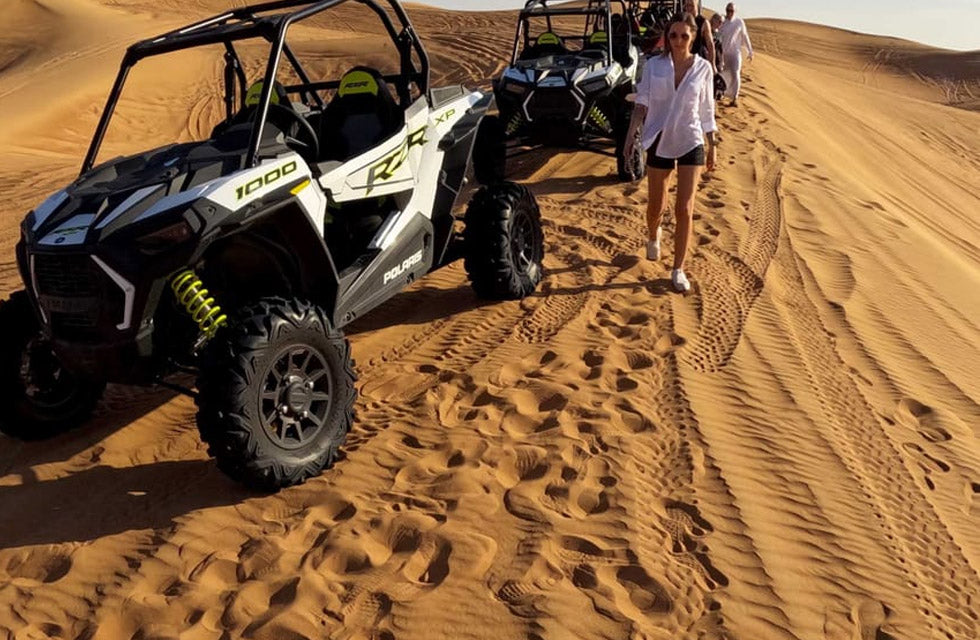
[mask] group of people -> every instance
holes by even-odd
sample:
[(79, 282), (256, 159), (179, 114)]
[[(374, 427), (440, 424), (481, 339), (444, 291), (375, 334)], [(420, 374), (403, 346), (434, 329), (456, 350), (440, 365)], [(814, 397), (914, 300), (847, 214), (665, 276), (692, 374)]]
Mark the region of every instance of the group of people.
[[(650, 261), (660, 260), (662, 248), (662, 220), (667, 207), (668, 182), (676, 169), (678, 176), (675, 208), (674, 261), (671, 279), (675, 291), (686, 293), (692, 287), (683, 267), (690, 241), (695, 195), (702, 171), (713, 171), (716, 162), (715, 75), (720, 71), (727, 76), (728, 95), (736, 107), (741, 83), (741, 50), (746, 47), (751, 61), (753, 53), (744, 21), (735, 16), (736, 10), (734, 3), (727, 4), (725, 20), (715, 29), (700, 15), (695, 0), (685, 0), (684, 11), (671, 19), (664, 31), (664, 53), (647, 61), (638, 89), (625, 155), (631, 158), (637, 140), (647, 151), (649, 197), (647, 211), (649, 236), (645, 254)], [(719, 34), (722, 56), (716, 51), (714, 31)]]

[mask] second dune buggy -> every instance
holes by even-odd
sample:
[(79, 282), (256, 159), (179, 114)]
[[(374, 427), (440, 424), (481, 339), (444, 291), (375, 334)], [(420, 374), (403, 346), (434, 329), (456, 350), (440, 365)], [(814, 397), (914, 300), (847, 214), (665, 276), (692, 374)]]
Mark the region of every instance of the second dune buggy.
[(585, 5), (551, 5), (545, 0), (530, 0), (519, 15), (517, 32), (511, 62), (494, 84), (500, 121), (488, 121), (486, 128), (497, 127), (493, 139), (506, 139), (510, 148), (538, 145), (583, 147), (601, 152), (606, 141), (614, 143), (619, 179), (633, 182), (645, 175), (645, 162), (641, 145), (634, 145), (636, 151), (631, 158), (623, 158), (633, 105), (627, 98), (634, 93), (642, 71), (643, 57), (635, 42), (639, 29), (625, 2), (606, 0), (591, 0)]

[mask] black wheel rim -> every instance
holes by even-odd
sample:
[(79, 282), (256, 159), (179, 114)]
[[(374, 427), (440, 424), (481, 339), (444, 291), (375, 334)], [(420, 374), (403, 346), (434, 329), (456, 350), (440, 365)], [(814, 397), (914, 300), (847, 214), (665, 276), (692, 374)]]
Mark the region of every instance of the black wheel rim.
[(63, 368), (56, 355), (46, 341), (39, 337), (29, 341), (21, 354), (20, 377), (26, 398), (34, 405), (49, 408), (55, 408), (71, 401), (77, 390), (77, 383), (73, 376)]
[(298, 449), (314, 441), (326, 425), (332, 403), (332, 382), (325, 359), (314, 349), (305, 345), (294, 345), (281, 351), (265, 375), (259, 401), (264, 430), (273, 443), (283, 449), (290, 450)]
[(523, 211), (518, 213), (514, 222), (514, 227), (511, 237), (511, 249), (514, 261), (521, 272), (528, 273), (537, 259), (534, 226), (530, 216)]

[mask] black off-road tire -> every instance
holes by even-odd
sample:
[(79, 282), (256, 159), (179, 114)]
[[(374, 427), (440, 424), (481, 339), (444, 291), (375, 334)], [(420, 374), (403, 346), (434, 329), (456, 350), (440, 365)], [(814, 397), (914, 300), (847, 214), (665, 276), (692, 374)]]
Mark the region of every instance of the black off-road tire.
[(646, 174), (646, 155), (643, 148), (641, 131), (636, 131), (633, 148), (633, 152), (630, 158), (625, 158), (625, 150), (627, 138), (629, 132), (632, 109), (620, 116), (617, 124), (616, 137), (616, 151), (618, 178), (624, 182), (635, 182), (643, 178)]
[(0, 303), (0, 387), (3, 391), (3, 399), (0, 403), (0, 432), (21, 440), (42, 440), (78, 427), (89, 419), (105, 389), (105, 382), (89, 380), (73, 374), (61, 365), (54, 353), (42, 337), (39, 325), (26, 292), (21, 291), (13, 294), (9, 300)]
[(509, 182), (504, 182), (478, 190), (471, 201), (466, 214), (463, 249), (465, 258), (464, 264), (475, 291), (479, 297), (489, 299), (521, 299), (533, 293), (542, 279), (543, 271), (544, 242), (539, 208), (533, 194), (524, 186)]
[(230, 324), (209, 343), (201, 357), (197, 401), (199, 430), (219, 468), (232, 478), (254, 489), (270, 492), (302, 482), (332, 466), (352, 424), (356, 396), (354, 364), (350, 354), (350, 344), (340, 331), (333, 328), (325, 311), (306, 301), (267, 298), (240, 310)]
[(498, 115), (488, 115), (483, 118), (478, 126), (472, 152), (472, 164), (475, 178), (482, 185), (493, 185), (504, 181), (506, 177), (506, 130)]

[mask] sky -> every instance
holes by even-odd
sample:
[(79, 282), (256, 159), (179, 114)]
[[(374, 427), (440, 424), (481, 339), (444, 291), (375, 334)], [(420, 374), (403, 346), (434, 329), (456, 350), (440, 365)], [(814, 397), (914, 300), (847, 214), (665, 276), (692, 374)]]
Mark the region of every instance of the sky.
[[(939, 47), (960, 50), (980, 50), (980, 0), (799, 0), (736, 0), (739, 14), (746, 18), (757, 17), (787, 18), (834, 26), (861, 32), (899, 37)], [(427, 4), (460, 10), (514, 9), (524, 5), (523, 0), (419, 0)], [(705, 7), (722, 10), (727, 0), (705, 0)]]

